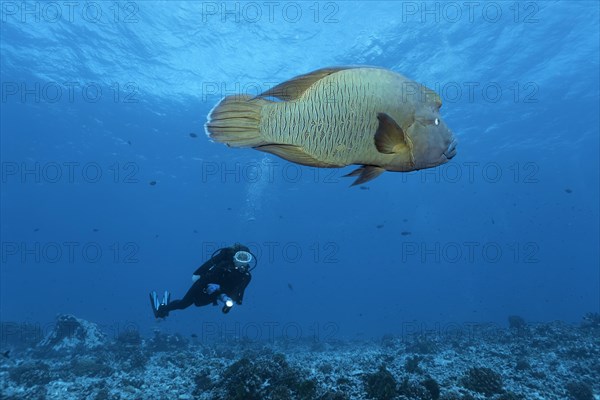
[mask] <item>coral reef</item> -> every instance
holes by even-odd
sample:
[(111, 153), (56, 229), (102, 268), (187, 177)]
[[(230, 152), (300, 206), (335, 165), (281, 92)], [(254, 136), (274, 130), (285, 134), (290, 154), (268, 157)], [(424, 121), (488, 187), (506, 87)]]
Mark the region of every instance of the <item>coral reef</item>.
[(421, 361), (421, 357), (417, 356), (413, 356), (406, 359), (405, 364), (405, 370), (410, 373), (421, 373), (422, 371), (420, 367), (419, 366), (419, 362)]
[(79, 359), (74, 359), (71, 363), (69, 370), (73, 375), (80, 377), (84, 376), (95, 377), (107, 377), (113, 373), (113, 369), (105, 362), (100, 359), (78, 358)]
[(440, 395), (440, 387), (438, 383), (435, 379), (434, 379), (430, 377), (426, 378), (421, 384), (429, 393), (432, 399), (432, 400), (436, 400), (439, 399)]
[(600, 329), (600, 313), (587, 313), (583, 318), (581, 325), (582, 328), (593, 329)]
[(521, 317), (516, 315), (512, 315), (508, 317), (509, 328), (511, 329), (518, 330), (522, 330), (526, 328), (527, 324), (525, 320)]
[(0, 344), (4, 347), (8, 347), (17, 350), (31, 348), (38, 344), (43, 337), (43, 333), (42, 329), (39, 325), (23, 322), (22, 323), (16, 322), (10, 322), (0, 322), (0, 333), (1, 337)]
[(590, 385), (583, 382), (569, 382), (566, 386), (566, 390), (569, 400), (594, 400), (594, 397), (592, 388)]
[(138, 331), (132, 330), (127, 330), (118, 335), (115, 342), (110, 347), (112, 356), (117, 363), (121, 366), (121, 370), (128, 372), (132, 372), (136, 370), (142, 371), (149, 360), (148, 351), (142, 347), (143, 340)]
[[(435, 392), (435, 388), (431, 386), (429, 389), (423, 386), (423, 382), (412, 381), (407, 377), (405, 377), (399, 386), (398, 392), (403, 396), (409, 399), (422, 400), (433, 400), (432, 393), (428, 390), (431, 389)], [(439, 397), (439, 392), (437, 394)]]
[(53, 330), (38, 344), (40, 348), (58, 353), (62, 353), (76, 350), (79, 351), (87, 351), (106, 347), (106, 335), (100, 331), (97, 325), (70, 315), (59, 315)]
[(180, 335), (168, 335), (161, 332), (154, 330), (154, 336), (148, 342), (147, 346), (151, 351), (162, 352), (176, 351), (180, 350), (184, 350), (188, 347), (189, 343), (187, 339)]
[[(388, 334), (381, 340), (336, 340), (316, 342), (310, 339), (257, 341), (247, 339), (204, 342), (158, 331), (147, 339), (134, 330), (125, 331), (110, 339), (94, 324), (69, 315), (61, 315), (49, 334), (35, 342), (28, 336), (21, 341), (14, 335), (3, 342), (8, 354), (0, 359), (0, 399), (53, 399), (80, 400), (160, 398), (211, 400), (220, 399), (268, 400), (291, 399), (340, 400), (358, 399), (407, 400), (594, 400), (600, 399), (600, 344), (592, 313), (588, 323), (577, 326), (556, 322), (540, 324), (528, 323), (525, 329), (527, 335), (515, 334), (522, 324), (503, 329), (487, 324), (471, 326), (467, 335), (416, 334), (397, 337)], [(20, 325), (10, 323), (10, 329)]]
[(398, 394), (397, 383), (392, 374), (382, 365), (377, 372), (365, 375), (364, 380), (365, 390), (368, 398), (378, 400), (389, 400), (394, 398)]
[[(315, 394), (316, 384), (314, 380), (299, 378), (304, 374), (300, 370), (291, 367), (282, 353), (268, 354), (254, 354), (246, 355), (232, 364), (226, 369), (217, 385), (225, 394), (226, 398), (233, 400), (281, 400), (293, 398), (298, 399), (313, 399)], [(214, 399), (225, 398), (220, 395), (215, 395)]]
[(475, 392), (481, 393), (487, 396), (503, 392), (503, 387), (502, 378), (500, 374), (493, 371), (492, 369), (484, 367), (477, 367), (475, 368), (471, 368), (463, 378), (463, 382), (465, 387)]
[(18, 384), (27, 387), (33, 387), (37, 385), (43, 385), (48, 383), (51, 381), (50, 368), (46, 363), (40, 362), (35, 363), (29, 363), (16, 366), (9, 370), (9, 378)]

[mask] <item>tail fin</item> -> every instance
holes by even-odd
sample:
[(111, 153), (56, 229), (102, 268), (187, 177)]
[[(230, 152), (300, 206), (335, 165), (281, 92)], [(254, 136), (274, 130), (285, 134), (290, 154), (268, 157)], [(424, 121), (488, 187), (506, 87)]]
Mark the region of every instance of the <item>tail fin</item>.
[(254, 147), (268, 143), (261, 136), (259, 128), (261, 109), (268, 101), (267, 100), (246, 95), (234, 95), (223, 98), (210, 112), (205, 127), (207, 135), (212, 139), (218, 142), (224, 143), (233, 147)]

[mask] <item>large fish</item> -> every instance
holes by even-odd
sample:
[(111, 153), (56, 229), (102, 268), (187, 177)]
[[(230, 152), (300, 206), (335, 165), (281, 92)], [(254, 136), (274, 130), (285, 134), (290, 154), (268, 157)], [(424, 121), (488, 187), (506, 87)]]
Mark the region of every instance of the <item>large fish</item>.
[(440, 117), (439, 110), (442, 104), (439, 96), (434, 91), (395, 72), (375, 67), (343, 67), (321, 69), (286, 81), (257, 96), (239, 95), (227, 96), (218, 103), (210, 113), (205, 127), (209, 138), (232, 147), (249, 147), (276, 155), (292, 162), (309, 166), (331, 168), (355, 164), (361, 166), (346, 176), (358, 176), (353, 185), (361, 184), (375, 178), (386, 170), (406, 172), (441, 165), (455, 156), (457, 143), (452, 133)]

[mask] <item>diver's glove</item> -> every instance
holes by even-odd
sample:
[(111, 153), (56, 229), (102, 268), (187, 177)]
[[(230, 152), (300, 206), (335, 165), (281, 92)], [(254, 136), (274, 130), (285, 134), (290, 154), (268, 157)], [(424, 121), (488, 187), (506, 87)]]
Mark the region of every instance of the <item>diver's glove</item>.
[(207, 285), (206, 292), (207, 294), (211, 295), (216, 292), (220, 290), (220, 284), (210, 283)]

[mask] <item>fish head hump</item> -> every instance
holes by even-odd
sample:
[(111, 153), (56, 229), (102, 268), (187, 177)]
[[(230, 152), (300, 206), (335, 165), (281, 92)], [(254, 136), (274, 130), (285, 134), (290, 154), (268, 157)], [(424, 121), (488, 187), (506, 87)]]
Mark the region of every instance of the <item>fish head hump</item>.
[(389, 91), (383, 96), (392, 104), (388, 112), (399, 127), (396, 131), (402, 132), (403, 139), (395, 141), (404, 145), (386, 149), (380, 141), (378, 150), (389, 155), (390, 159), (382, 165), (386, 170), (405, 172), (435, 167), (447, 162), (455, 156), (457, 141), (452, 132), (441, 118), (440, 111), (442, 104), (440, 97), (436, 92), (423, 85), (409, 79), (399, 74), (391, 73), (388, 79), (389, 84), (385, 89)]

